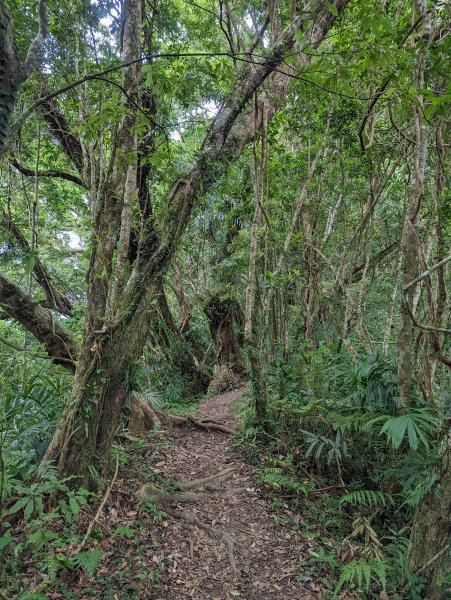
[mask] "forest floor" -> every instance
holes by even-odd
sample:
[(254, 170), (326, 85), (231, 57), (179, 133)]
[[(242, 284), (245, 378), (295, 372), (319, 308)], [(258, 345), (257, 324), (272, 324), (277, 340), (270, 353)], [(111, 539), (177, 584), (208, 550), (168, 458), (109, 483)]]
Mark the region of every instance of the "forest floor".
[[(307, 536), (302, 525), (303, 515), (293, 515), (286, 506), (284, 510), (297, 525), (290, 527), (281, 523), (272, 509), (253, 467), (247, 460), (242, 450), (227, 433), (199, 428), (191, 424), (168, 426), (163, 422), (163, 429), (139, 439), (133, 436), (125, 437), (119, 452), (121, 467), (95, 528), (84, 551), (100, 550), (103, 556), (92, 578), (82, 570), (72, 571), (44, 591), (49, 599), (88, 600), (92, 599), (113, 600), (227, 600), (235, 598), (246, 600), (322, 600), (328, 584), (303, 569), (302, 562), (310, 553), (318, 549), (318, 541)], [(177, 482), (207, 477), (225, 470), (229, 477), (200, 495), (197, 501), (176, 506), (139, 503), (137, 494), (142, 485), (148, 483), (173, 492)], [(231, 428), (239, 428), (230, 406), (244, 394), (240, 389), (205, 399), (198, 408), (196, 417), (210, 418)], [(92, 521), (93, 514), (85, 516), (82, 528), (86, 529)]]
[[(234, 543), (232, 558), (227, 542), (213, 539), (209, 534), (195, 526), (189, 526), (182, 520), (172, 519), (163, 531), (163, 540), (160, 551), (166, 560), (166, 576), (157, 600), (173, 600), (185, 598), (200, 600), (224, 600), (236, 597), (248, 600), (275, 599), (310, 599), (319, 597), (307, 583), (297, 583), (299, 555), (302, 550), (302, 541), (297, 533), (276, 524), (251, 467), (231, 442), (231, 438), (227, 434), (187, 426), (173, 431), (171, 437), (172, 443), (161, 466), (164, 475), (177, 481), (203, 478), (232, 467), (236, 469), (232, 477), (222, 484), (219, 490), (210, 492), (193, 506), (181, 509), (193, 512), (201, 521), (230, 536)], [(210, 418), (232, 428), (237, 426), (229, 406), (242, 394), (242, 389), (206, 399), (199, 407), (198, 415), (203, 418)], [(236, 562), (236, 574), (232, 570), (231, 560)]]

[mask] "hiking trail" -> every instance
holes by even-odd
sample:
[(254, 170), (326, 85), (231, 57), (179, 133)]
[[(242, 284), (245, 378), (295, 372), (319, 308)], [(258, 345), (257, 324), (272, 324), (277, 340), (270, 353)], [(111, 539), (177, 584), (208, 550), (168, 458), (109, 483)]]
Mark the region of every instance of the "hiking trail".
[[(158, 463), (163, 476), (184, 481), (203, 478), (234, 467), (232, 476), (192, 504), (180, 504), (177, 510), (192, 514), (219, 534), (215, 540), (210, 533), (179, 519), (169, 516), (163, 523), (159, 560), (163, 570), (161, 592), (154, 597), (158, 600), (172, 600), (190, 598), (197, 600), (226, 600), (233, 597), (248, 600), (278, 599), (282, 600), (320, 598), (309, 586), (315, 587), (313, 582), (298, 583), (297, 578), (300, 573), (298, 557), (303, 548), (300, 533), (274, 523), (267, 501), (262, 496), (261, 486), (255, 479), (254, 470), (231, 443), (231, 436), (217, 431), (210, 431), (188, 425), (173, 428), (169, 435), (171, 442), (164, 459)], [(213, 419), (232, 428), (238, 427), (230, 408), (231, 404), (242, 395), (243, 390), (236, 390), (205, 399), (199, 407), (197, 417)], [(225, 533), (225, 539), (221, 539), (221, 533)]]

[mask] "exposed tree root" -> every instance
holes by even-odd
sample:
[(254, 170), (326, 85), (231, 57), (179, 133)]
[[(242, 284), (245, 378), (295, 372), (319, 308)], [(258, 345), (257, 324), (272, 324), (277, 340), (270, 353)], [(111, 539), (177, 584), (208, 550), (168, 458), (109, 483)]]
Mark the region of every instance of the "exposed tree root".
[[(230, 467), (224, 470), (205, 478), (181, 482), (178, 484), (180, 488), (184, 490), (188, 490), (204, 488), (208, 490), (217, 489), (217, 484), (222, 483), (231, 477), (236, 471), (236, 467)], [(216, 483), (216, 486), (212, 485)]]
[[(189, 481), (176, 482), (178, 488), (174, 491), (164, 491), (152, 484), (145, 484), (140, 490), (138, 494), (140, 500), (146, 502), (155, 502), (163, 506), (179, 503), (196, 502), (206, 495), (204, 491), (213, 491), (219, 489), (219, 485), (231, 477), (236, 470), (233, 466), (224, 470), (205, 478)], [(196, 490), (196, 493), (191, 493), (190, 490)]]
[[(138, 493), (140, 500), (146, 502), (155, 502), (162, 506), (166, 507), (169, 505), (180, 503), (195, 502), (205, 497), (208, 491), (218, 490), (223, 483), (232, 477), (236, 471), (236, 467), (230, 467), (205, 478), (187, 481), (177, 482), (178, 490), (171, 492), (163, 491), (152, 484), (145, 484)], [(172, 509), (166, 509), (167, 513), (174, 517), (185, 521), (190, 524), (195, 526), (207, 533), (210, 537), (220, 542), (225, 544), (228, 550), (228, 557), (233, 575), (237, 575), (237, 570), (234, 552), (235, 541), (231, 535), (226, 532), (206, 523), (202, 522), (194, 513), (179, 511)], [(194, 493), (190, 490), (196, 490)]]
[(161, 429), (161, 424), (159, 418), (155, 411), (143, 395), (144, 394), (134, 391), (132, 393), (132, 401), (130, 409), (129, 422), (128, 428), (130, 432), (137, 434), (150, 430)]
[(142, 501), (155, 502), (163, 506), (179, 503), (184, 503), (195, 502), (202, 499), (207, 494), (200, 492), (201, 493), (179, 492), (176, 491), (172, 492), (165, 492), (151, 484), (146, 484), (140, 491), (140, 498)]
[(206, 533), (212, 538), (226, 545), (228, 550), (228, 556), (232, 573), (235, 577), (238, 573), (234, 552), (235, 542), (234, 538), (229, 534), (223, 530), (219, 529), (200, 520), (194, 513), (190, 512), (178, 511), (172, 510), (167, 513), (174, 517), (182, 520), (198, 528)]
[(134, 391), (132, 393), (132, 401), (130, 409), (129, 424), (128, 428), (131, 433), (138, 434), (150, 430), (161, 429), (161, 425), (160, 418), (168, 420), (175, 425), (183, 425), (189, 423), (203, 429), (220, 431), (224, 433), (231, 434), (237, 433), (236, 430), (226, 426), (213, 419), (209, 418), (200, 419), (190, 416), (184, 417), (162, 412), (154, 409), (151, 405), (141, 393)]
[(223, 432), (229, 434), (234, 434), (238, 432), (236, 430), (226, 426), (213, 419), (209, 418), (201, 419), (197, 419), (191, 416), (183, 417), (179, 416), (156, 411), (161, 418), (165, 418), (170, 420), (172, 424), (177, 425), (181, 425), (191, 423), (198, 427), (203, 428), (209, 430), (215, 430)]

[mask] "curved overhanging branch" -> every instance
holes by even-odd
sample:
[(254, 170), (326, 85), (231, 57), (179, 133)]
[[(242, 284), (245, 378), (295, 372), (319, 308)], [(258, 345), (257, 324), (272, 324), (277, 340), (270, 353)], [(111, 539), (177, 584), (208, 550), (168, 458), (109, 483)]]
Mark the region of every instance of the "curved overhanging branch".
[(86, 187), (80, 178), (72, 174), (57, 170), (52, 169), (40, 171), (37, 172), (33, 169), (31, 169), (19, 163), (16, 158), (12, 156), (9, 159), (10, 164), (18, 171), (23, 175), (29, 177), (35, 177), (36, 175), (39, 177), (46, 177), (63, 179), (71, 182), (81, 187)]
[(409, 283), (403, 288), (402, 301), (414, 325), (421, 330), (439, 333), (451, 334), (451, 330), (443, 327), (435, 327), (421, 324), (416, 319), (409, 304), (407, 293), (419, 283), (426, 278), (431, 276), (432, 273), (438, 269), (443, 268), (451, 259), (451, 254), (436, 264)]
[(4, 211), (0, 211), (0, 215), (3, 221), (0, 227), (13, 236), (19, 246), (25, 254), (33, 258), (33, 271), (35, 278), (46, 294), (48, 307), (53, 309), (66, 316), (70, 316), (72, 309), (72, 305), (69, 299), (57, 289), (53, 282), (50, 274), (42, 263), (36, 252), (33, 252), (27, 239), (19, 227), (12, 221), (11, 216)]
[[(217, 114), (204, 140), (198, 162), (189, 173), (175, 182), (168, 193), (164, 209), (159, 218), (158, 232), (155, 231), (155, 224), (151, 219), (145, 224), (135, 265), (124, 292), (131, 302), (136, 291), (138, 296), (142, 296), (143, 284), (151, 279), (152, 275), (168, 263), (179, 243), (199, 194), (204, 191), (225, 165), (239, 155), (241, 151), (258, 133), (261, 123), (256, 123), (253, 107), (248, 105), (255, 92), (267, 80), (266, 95), (268, 99), (267, 119), (271, 119), (280, 107), (289, 90), (292, 74), (278, 70), (286, 55), (295, 49), (294, 34), (299, 28), (306, 29), (306, 21), (310, 23), (304, 35), (309, 41), (309, 47), (317, 48), (335, 21), (335, 17), (330, 10), (330, 3), (321, 2), (312, 21), (310, 13), (305, 13), (295, 18), (264, 57), (259, 62), (250, 64), (245, 62), (237, 77), (236, 83), (227, 100)], [(335, 0), (334, 4), (338, 14), (342, 12), (350, 0)], [(311, 55), (301, 53), (299, 59), (300, 66), (304, 68), (311, 61)]]
[[(311, 28), (311, 32), (323, 25), (325, 21), (329, 22), (328, 30), (336, 18), (330, 10), (330, 4), (336, 5), (337, 13), (341, 13), (350, 0), (336, 0), (332, 3), (321, 2), (315, 15), (307, 12), (295, 18), (287, 29), (282, 34), (274, 45), (271, 52), (265, 56), (254, 56), (252, 53), (256, 46), (253, 44), (250, 50), (246, 52), (175, 52), (155, 53), (120, 63), (97, 72), (89, 74), (58, 89), (36, 100), (18, 119), (14, 124), (13, 131), (19, 130), (27, 118), (42, 104), (51, 100), (56, 97), (89, 81), (100, 79), (113, 72), (142, 62), (147, 62), (151, 63), (160, 58), (194, 58), (225, 57), (241, 62), (250, 64), (258, 69), (263, 65), (271, 66), (269, 72), (277, 71), (277, 67), (281, 65), (288, 52), (293, 46), (293, 37), (296, 30), (303, 27), (305, 21), (311, 20), (312, 16), (317, 16)], [(318, 42), (314, 34), (309, 37), (309, 47), (314, 49)], [(290, 77), (297, 78), (295, 71), (291, 70), (282, 74)], [(289, 48), (283, 53), (283, 47), (289, 41)], [(282, 54), (278, 55), (274, 50), (282, 50)], [(267, 23), (265, 22), (262, 32), (266, 29)]]
[(18, 321), (44, 345), (49, 355), (56, 364), (61, 364), (71, 371), (75, 371), (77, 350), (74, 341), (68, 333), (53, 317), (51, 311), (43, 307), (35, 301), (18, 286), (0, 275), (0, 306), (13, 318)]

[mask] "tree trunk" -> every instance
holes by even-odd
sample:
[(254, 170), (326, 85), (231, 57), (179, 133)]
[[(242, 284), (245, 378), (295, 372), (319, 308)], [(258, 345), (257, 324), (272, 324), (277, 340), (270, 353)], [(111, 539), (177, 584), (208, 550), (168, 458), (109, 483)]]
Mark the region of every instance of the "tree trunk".
[[(205, 138), (198, 160), (189, 173), (175, 182), (168, 194), (156, 222), (152, 216), (142, 221), (136, 258), (129, 276), (113, 305), (108, 303), (112, 285), (114, 258), (124, 199), (121, 184), (124, 180), (124, 171), (116, 159), (99, 197), (93, 222), (92, 250), (88, 276), (88, 294), (86, 326), (75, 378), (73, 397), (63, 414), (45, 458), (57, 462), (60, 476), (79, 475), (80, 481), (95, 487), (99, 473), (107, 468), (108, 453), (118, 425), (134, 366), (141, 353), (148, 333), (151, 292), (155, 280), (171, 260), (181, 240), (197, 197), (221, 172), (221, 167), (234, 159), (247, 142), (257, 134), (259, 124), (246, 106), (258, 88), (273, 74), (267, 85), (272, 117), (289, 89), (289, 76), (273, 72), (282, 64), (284, 57), (294, 46), (294, 34), (307, 20), (307, 15), (296, 18), (258, 64), (244, 65), (228, 98), (216, 116)], [(311, 46), (316, 47), (333, 24), (335, 18), (325, 4), (318, 7), (317, 16), (307, 29)], [(132, 36), (138, 36), (140, 0), (129, 0), (124, 3), (124, 50), (133, 46)], [(117, 133), (118, 146), (129, 154), (126, 122), (124, 118)], [(336, 9), (341, 12), (349, 0), (335, 0)], [(310, 61), (310, 55), (303, 54), (300, 60), (304, 65)], [(127, 87), (128, 68), (123, 69), (123, 82)]]
[(450, 557), (451, 511), (451, 449), (449, 446), (442, 461), (442, 471), (440, 479), (440, 495), (435, 488), (428, 492), (419, 505), (413, 523), (410, 541), (411, 545), (409, 556), (409, 566), (412, 572), (427, 578), (428, 584), (423, 596), (428, 600), (442, 600), (445, 596), (445, 586), (437, 585), (441, 578), (450, 573), (451, 564)]
[(91, 332), (86, 335), (79, 357), (75, 378), (72, 399), (66, 406), (44, 459), (57, 465), (61, 477), (84, 473), (77, 482), (95, 490), (99, 485), (99, 478), (108, 471), (109, 452), (120, 421), (120, 415), (129, 391), (129, 384), (136, 364), (141, 354), (147, 337), (152, 309), (150, 296), (146, 295), (133, 315), (115, 327), (100, 333)]
[[(216, 353), (217, 368), (216, 378), (218, 384), (221, 379), (221, 388), (230, 385), (234, 385), (239, 382), (246, 371), (246, 369), (234, 331), (234, 314), (237, 310), (237, 306), (235, 301), (229, 298), (222, 298), (215, 296), (209, 302), (204, 309), (207, 317), (212, 338)], [(215, 391), (219, 391), (218, 386), (214, 383)]]
[[(403, 273), (403, 287), (408, 284), (417, 277), (419, 270), (419, 252), (420, 212), (424, 191), (424, 180), (426, 164), (428, 136), (427, 125), (423, 123), (423, 96), (418, 92), (417, 102), (413, 108), (413, 119), (415, 127), (415, 142), (413, 160), (413, 180), (408, 193), (406, 211), (401, 242), (401, 252), (404, 256)], [(414, 313), (416, 304), (414, 299), (415, 291), (412, 287), (407, 297), (401, 304), (401, 323), (398, 346), (398, 384), (400, 403), (404, 409), (412, 404), (413, 371), (413, 347), (414, 337), (413, 324), (409, 312)], [(424, 74), (426, 55), (426, 42), (422, 41), (423, 47), (419, 53), (417, 61), (418, 65), (418, 70), (415, 76), (415, 88), (418, 90), (424, 87)], [(423, 35), (427, 36), (430, 15), (426, 14), (425, 3), (422, 1), (418, 3), (417, 8), (423, 20)]]

